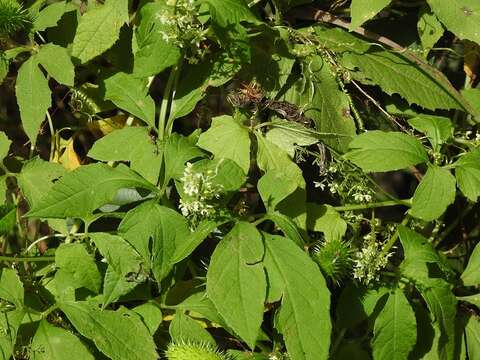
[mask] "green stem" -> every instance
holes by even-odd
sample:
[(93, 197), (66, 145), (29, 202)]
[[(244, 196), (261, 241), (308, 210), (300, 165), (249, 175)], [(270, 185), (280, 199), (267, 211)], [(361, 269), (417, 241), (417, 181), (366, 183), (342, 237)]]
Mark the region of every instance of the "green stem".
[(48, 262), (50, 261), (54, 262), (55, 260), (55, 256), (49, 256), (31, 257), (27, 257), (7, 256), (0, 256), (0, 261), (15, 262), (23, 261), (24, 262)]
[[(396, 231), (385, 245), (382, 251), (382, 252), (384, 255), (388, 254), (388, 253), (398, 239), (399, 235), (398, 226), (396, 230)], [(411, 217), (407, 216), (402, 220), (401, 225), (406, 226), (408, 223)]]
[(46, 112), (46, 116), (47, 116), (50, 133), (51, 136), (50, 137), (51, 144), (50, 145), (50, 153), (49, 158), (51, 162), (54, 159), (55, 155), (56, 138), (56, 134), (54, 128), (52, 119), (48, 110)]
[(176, 71), (174, 67), (170, 72), (162, 99), (159, 117), (159, 123), (158, 127), (159, 131), (159, 139), (164, 141), (166, 123), (167, 121), (168, 105), (170, 101), (170, 97), (174, 83)]
[(389, 200), (387, 201), (364, 204), (349, 204), (341, 206), (337, 206), (333, 208), (337, 211), (344, 211), (361, 210), (381, 207), (396, 206), (411, 206), (409, 200)]
[(58, 305), (56, 304), (54, 304), (41, 313), (41, 317), (44, 318), (46, 318), (49, 314), (57, 309), (58, 309)]

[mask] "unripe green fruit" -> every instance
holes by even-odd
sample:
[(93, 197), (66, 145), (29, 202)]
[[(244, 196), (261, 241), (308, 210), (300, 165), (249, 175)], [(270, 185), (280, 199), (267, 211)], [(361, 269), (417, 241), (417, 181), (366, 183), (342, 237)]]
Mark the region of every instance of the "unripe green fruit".
[(24, 9), (21, 6), (16, 0), (0, 0), (0, 34), (9, 35), (21, 30), (25, 30), (29, 29), (32, 25), (32, 19), (29, 13)]
[(315, 248), (314, 252), (312, 256), (320, 267), (325, 276), (326, 276), (337, 282), (341, 280), (345, 276), (346, 276), (351, 269), (352, 265), (352, 251), (349, 244), (341, 240), (331, 240), (326, 242)]
[(198, 344), (192, 343), (180, 344), (170, 343), (167, 350), (165, 354), (169, 360), (231, 360), (231, 357), (219, 351), (215, 348), (207, 344)]

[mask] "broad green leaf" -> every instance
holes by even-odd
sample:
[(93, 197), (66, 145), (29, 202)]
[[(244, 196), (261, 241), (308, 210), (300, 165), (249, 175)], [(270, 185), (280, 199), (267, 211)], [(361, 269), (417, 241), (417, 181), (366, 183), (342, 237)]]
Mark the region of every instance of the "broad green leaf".
[(52, 43), (48, 43), (40, 47), (40, 49), (36, 56), (39, 63), (47, 70), (48, 74), (58, 82), (69, 86), (74, 86), (74, 75), (75, 77), (74, 67), (67, 49)]
[(187, 257), (216, 229), (221, 225), (227, 222), (229, 220), (219, 221), (208, 220), (204, 220), (198, 224), (194, 231), (190, 232), (184, 239), (184, 240), (176, 245), (175, 251), (173, 257), (170, 261), (173, 264), (177, 263), (181, 261)]
[(207, 150), (214, 154), (215, 157), (219, 159), (224, 158), (234, 160), (246, 174), (250, 167), (250, 143), (249, 132), (247, 128), (239, 124), (230, 116), (224, 115), (213, 119), (211, 126), (206, 132), (201, 134), (197, 145), (202, 148)]
[(172, 339), (175, 343), (197, 343), (208, 344), (216, 346), (215, 340), (213, 338), (197, 321), (193, 320), (190, 316), (186, 315), (182, 312), (177, 311), (173, 319), (170, 324), (169, 331), (170, 335)]
[(104, 294), (103, 305), (104, 309), (109, 304), (116, 301), (122, 296), (129, 292), (146, 278), (142, 273), (141, 257), (124, 239), (119, 236), (113, 235), (106, 233), (93, 233), (89, 235), (108, 264), (103, 286), (103, 296)]
[(232, 195), (232, 193), (237, 191), (246, 181), (246, 177), (244, 172), (240, 166), (232, 160), (223, 158), (219, 160), (218, 159), (208, 160), (205, 159), (198, 161), (193, 164), (193, 170), (196, 172), (200, 172), (205, 173), (209, 171), (216, 175), (211, 180), (214, 185), (219, 185), (222, 189), (223, 193)]
[(122, 313), (118, 311), (105, 310), (101, 310), (97, 307), (86, 302), (65, 302), (60, 304), (60, 308), (80, 334), (92, 340), (100, 351), (113, 360), (154, 360), (158, 359), (158, 355), (155, 349), (155, 344), (148, 330), (141, 320), (139, 316), (131, 314), (127, 312)]
[(8, 268), (2, 268), (0, 274), (0, 298), (8, 301), (13, 304), (18, 308), (22, 308), (24, 301), (24, 291), (23, 284), (17, 274), (15, 270)]
[(450, 204), (455, 200), (456, 188), (456, 183), (455, 178), (450, 172), (450, 171), (437, 166), (432, 165), (428, 169), (425, 175), (416, 190), (412, 199), (412, 206), (409, 212), (411, 216), (427, 221), (431, 221), (436, 219), (442, 215)]
[(415, 315), (413, 310), (402, 290), (398, 288), (389, 296), (387, 302), (375, 321), (374, 336), (372, 344), (373, 352), (373, 359), (377, 360), (384, 359), (400, 360), (407, 359), (416, 342), (417, 334), (417, 329)]
[(0, 312), (0, 326), (2, 330), (0, 334), (0, 350), (2, 358), (4, 360), (10, 359), (14, 349), (17, 339), (18, 330), (23, 320), (26, 312), (22, 309), (14, 309), (16, 310), (5, 312)]
[(477, 244), (471, 254), (467, 265), (461, 276), (462, 281), (465, 286), (476, 286), (480, 284), (480, 244)]
[(191, 311), (200, 314), (210, 321), (220, 324), (224, 324), (224, 321), (220, 317), (215, 307), (212, 302), (207, 296), (206, 292), (199, 292), (190, 296), (182, 302), (175, 306), (177, 310)]
[(295, 154), (295, 150), (296, 146), (309, 146), (318, 142), (318, 136), (314, 136), (310, 131), (300, 124), (288, 121), (276, 121), (272, 129), (267, 132), (265, 136), (267, 140), (268, 140), (287, 152), (290, 157), (293, 158)]
[(355, 137), (349, 145), (351, 150), (344, 157), (351, 161), (364, 170), (368, 172), (379, 172), (397, 170), (428, 161), (428, 155), (420, 142), (415, 137), (398, 132), (385, 132), (376, 130), (369, 131)]
[(167, 182), (171, 179), (179, 179), (182, 177), (186, 162), (193, 159), (202, 157), (205, 154), (189, 139), (178, 134), (174, 133), (167, 138), (164, 145), (165, 178), (165, 182)]
[(439, 21), (437, 17), (433, 14), (428, 6), (425, 6), (421, 8), (417, 25), (417, 28), (421, 43), (427, 54), (434, 46), (438, 41), (444, 33), (444, 29), (442, 25)]
[(440, 150), (440, 146), (448, 140), (453, 134), (453, 127), (451, 122), (448, 118), (436, 116), (428, 115), (421, 115), (420, 117), (416, 117), (409, 120), (408, 121), (411, 126), (417, 130), (425, 134), (432, 145), (434, 151), (439, 152)]
[(20, 173), (17, 177), (18, 185), (26, 198), (30, 207), (31, 208), (35, 207), (43, 196), (48, 192), (53, 185), (53, 181), (63, 176), (66, 172), (64, 168), (59, 163), (48, 162), (36, 157), (24, 163), (24, 164)]
[(382, 10), (392, 2), (392, 0), (352, 0), (351, 7), (350, 6), (351, 18), (350, 29), (355, 29), (361, 25), (365, 22), (371, 19), (378, 13)]
[(331, 50), (341, 53), (347, 51), (351, 51), (360, 54), (367, 52), (371, 48), (371, 44), (365, 41), (351, 33), (338, 28), (325, 27), (320, 25), (314, 25), (313, 29), (317, 38), (322, 46)]
[(305, 252), (292, 242), (283, 237), (271, 235), (264, 233), (266, 251), (264, 263), (266, 269), (269, 288), (277, 289), (278, 295), (283, 295), (281, 299), (281, 307), (276, 315), (275, 326), (283, 335), (288, 352), (292, 358), (300, 360), (309, 360), (328, 359), (331, 332), (330, 311), (330, 294), (323, 277), (318, 267)]
[(476, 115), (477, 123), (480, 116), (480, 89), (478, 88), (468, 88), (470, 89), (465, 89), (461, 91), (462, 96), (468, 101), (471, 106), (473, 112), (471, 114)]
[(132, 310), (140, 316), (145, 324), (149, 330), (150, 334), (153, 336), (159, 327), (162, 321), (162, 314), (161, 309), (159, 305), (153, 301), (150, 301), (135, 307)]
[(33, 56), (23, 63), (18, 72), (15, 89), (16, 93), (17, 101), (20, 111), (20, 115), (22, 122), (23, 128), (31, 142), (31, 147), (33, 148), (41, 125), (51, 104), (51, 94), (48, 82), (38, 65), (38, 60)]
[(476, 306), (476, 307), (480, 309), (480, 294), (477, 294), (473, 295), (465, 296), (461, 297), (457, 297), (458, 300), (465, 301)]
[(294, 241), (298, 246), (303, 247), (305, 243), (305, 241), (302, 236), (297, 226), (292, 219), (287, 216), (282, 214), (277, 211), (268, 213), (264, 217), (264, 219), (273, 221), (278, 228), (283, 232), (286, 237)]
[(99, 292), (102, 280), (101, 275), (95, 263), (93, 256), (88, 253), (84, 244), (78, 243), (72, 243), (68, 244), (62, 244), (55, 250), (55, 263), (61, 270), (70, 274), (72, 279), (72, 284), (75, 289), (78, 288), (84, 287), (95, 293)]
[(322, 137), (322, 141), (331, 146), (336, 150), (343, 153), (347, 150), (348, 143), (355, 134), (355, 125), (353, 119), (350, 114), (350, 107), (347, 95), (339, 89), (337, 80), (332, 73), (329, 63), (318, 56), (308, 58), (302, 63), (303, 73), (301, 76), (295, 76), (287, 82), (290, 85), (279, 99), (296, 105), (303, 114), (308, 118), (312, 119), (315, 125), (315, 129), (319, 132), (329, 134)]
[(204, 0), (202, 1), (208, 3), (210, 11), (211, 16), (214, 22), (216, 22), (219, 26), (224, 27), (244, 21), (252, 23), (258, 23), (258, 20), (248, 7), (245, 0)]
[(370, 360), (371, 358), (370, 354), (360, 342), (354, 340), (352, 341), (342, 341), (336, 353), (332, 356), (332, 360), (353, 360), (351, 359), (360, 360)]
[(2, 84), (4, 80), (7, 75), (9, 70), (10, 60), (6, 58), (6, 57), (3, 51), (0, 51), (0, 85)]
[(429, 275), (429, 264), (436, 264), (445, 275), (451, 272), (450, 268), (446, 264), (442, 259), (429, 241), (418, 233), (403, 226), (399, 226), (398, 229), (400, 241), (402, 245), (404, 254), (404, 259), (400, 268), (403, 275), (414, 280), (427, 279)]
[(123, 73), (118, 73), (105, 80), (105, 89), (106, 87), (105, 99), (111, 100), (114, 103), (119, 107), (129, 112), (133, 115), (141, 119), (151, 127), (155, 127), (155, 104), (152, 98), (148, 94), (148, 88), (146, 82), (136, 78), (129, 74)]
[(65, 329), (51, 325), (46, 320), (42, 320), (32, 340), (32, 360), (93, 360), (94, 358), (80, 339)]
[(307, 203), (307, 228), (311, 231), (316, 231), (323, 232), (325, 237), (326, 241), (335, 240), (340, 240), (345, 235), (347, 228), (347, 224), (338, 212), (329, 205), (320, 205), (313, 203)]
[(0, 205), (0, 235), (5, 235), (11, 232), (15, 228), (17, 221), (17, 206), (12, 204), (6, 204), (4, 205)]
[(168, 67), (172, 66), (180, 59), (181, 55), (180, 48), (171, 40), (165, 39), (165, 34), (172, 35), (177, 33), (176, 24), (171, 24), (163, 23), (157, 19), (167, 18), (173, 16), (173, 7), (167, 5), (163, 1), (143, 5), (139, 13), (140, 21), (135, 33), (135, 37), (137, 41), (137, 49), (134, 54), (134, 75), (140, 77), (146, 77), (158, 74)]
[(0, 177), (0, 204), (4, 204), (6, 200), (7, 185), (6, 180), (7, 182), (7, 176), (5, 175), (1, 176)]
[(264, 303), (266, 290), (266, 283), (265, 274), (261, 262), (264, 254), (264, 250), (261, 236), (257, 229), (249, 223), (239, 222), (235, 226), (216, 247), (211, 259), (207, 274), (207, 293), (209, 298), (214, 304), (219, 313), (228, 325), (237, 334), (253, 349), (255, 345), (263, 318)]
[(81, 18), (77, 28), (72, 48), (72, 57), (77, 58), (81, 63), (85, 63), (109, 49), (118, 39), (122, 25), (128, 20), (128, 15), (126, 19), (124, 14), (128, 14), (128, 0), (107, 0), (104, 5), (89, 9)]
[(9, 149), (12, 142), (9, 139), (5, 133), (1, 132), (0, 133), (0, 161), (3, 161), (4, 158), (8, 156)]
[(468, 153), (461, 157), (454, 163), (455, 169), (455, 175), (457, 182), (458, 186), (462, 192), (470, 201), (475, 202), (477, 201), (478, 196), (480, 196), (480, 148)]
[(56, 26), (59, 21), (65, 12), (67, 8), (67, 4), (63, 1), (50, 4), (41, 10), (35, 18), (33, 26), (33, 31), (42, 31), (48, 28)]
[(155, 187), (147, 181), (122, 164), (115, 168), (99, 163), (94, 164), (82, 166), (75, 170), (66, 174), (52, 186), (48, 193), (27, 213), (27, 216), (46, 218), (62, 218), (71, 217), (85, 219), (89, 219), (92, 215), (93, 211), (101, 206), (106, 204), (114, 198), (118, 190), (122, 188), (132, 188), (137, 187), (147, 189), (152, 191), (156, 191)]
[(156, 184), (159, 176), (161, 163), (159, 147), (150, 137), (148, 128), (144, 127), (126, 127), (113, 131), (102, 138), (96, 141), (90, 150), (88, 156), (95, 159), (105, 161), (129, 161), (131, 169), (137, 172), (153, 184)]
[(146, 265), (152, 269), (155, 279), (159, 282), (169, 273), (173, 266), (172, 261), (174, 258), (176, 247), (188, 240), (189, 230), (185, 219), (180, 214), (169, 208), (160, 205), (153, 201), (148, 201), (136, 207), (127, 213), (119, 226), (119, 232), (138, 252), (142, 257)]
[(359, 80), (368, 84), (374, 83), (377, 84), (389, 95), (398, 94), (410, 104), (414, 103), (418, 105), (431, 110), (440, 109), (462, 109), (464, 106), (459, 103), (458, 96), (455, 91), (443, 76), (426, 71), (425, 68), (421, 68), (400, 54), (384, 50), (379, 50), (375, 49), (364, 54), (346, 53), (342, 56), (344, 65), (353, 70), (358, 69), (361, 74), (353, 73), (354, 76), (358, 75)]
[(369, 288), (350, 282), (341, 292), (336, 308), (336, 324), (342, 328), (352, 328), (366, 319), (373, 323), (379, 313), (383, 308), (388, 297), (389, 290), (385, 287), (373, 288)]
[(467, 347), (468, 359), (473, 360), (480, 360), (480, 322), (478, 316), (470, 316), (470, 317), (465, 328), (465, 332), (466, 340)]
[(299, 174), (295, 174), (295, 178), (288, 177), (290, 174), (277, 169), (267, 171), (259, 180), (257, 187), (264, 204), (268, 212), (273, 212), (278, 204), (296, 190), (299, 184), (304, 178)]
[(452, 32), (461, 39), (468, 39), (480, 44), (480, 33), (478, 30), (478, 24), (480, 21), (480, 3), (475, 0), (453, 0), (449, 1), (435, 0), (427, 0), (427, 2), (435, 14), (444, 25)]

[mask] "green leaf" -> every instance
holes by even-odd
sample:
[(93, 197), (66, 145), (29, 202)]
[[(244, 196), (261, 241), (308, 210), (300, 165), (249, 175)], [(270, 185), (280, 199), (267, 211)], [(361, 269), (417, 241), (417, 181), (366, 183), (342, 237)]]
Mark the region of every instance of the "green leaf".
[(293, 158), (295, 154), (295, 150), (296, 146), (309, 146), (318, 142), (318, 136), (314, 136), (309, 130), (300, 124), (283, 120), (281, 121), (275, 121), (275, 124), (272, 129), (267, 132), (265, 136), (267, 140), (268, 140), (287, 152), (290, 157)]
[(389, 296), (387, 302), (375, 321), (374, 336), (372, 344), (373, 352), (373, 359), (377, 360), (384, 359), (400, 360), (407, 359), (416, 342), (417, 334), (416, 320), (414, 312), (402, 290), (398, 288)]
[(249, 132), (247, 128), (239, 124), (230, 116), (224, 115), (213, 119), (211, 126), (206, 132), (201, 134), (197, 144), (200, 147), (209, 151), (219, 159), (224, 158), (234, 160), (246, 174), (250, 167), (250, 143)]
[[(104, 281), (103, 292), (104, 297), (103, 302), (103, 309), (112, 302), (116, 301), (122, 296), (129, 292), (141, 282), (146, 279), (141, 272), (141, 258), (131, 245), (127, 243), (124, 239), (119, 236), (113, 235), (106, 233), (93, 233), (89, 235), (105, 259), (108, 265)], [(130, 275), (134, 279), (129, 279)]]
[(177, 32), (176, 25), (164, 24), (157, 20), (163, 16), (173, 16), (173, 7), (166, 5), (165, 2), (146, 3), (141, 9), (139, 13), (140, 17), (139, 25), (135, 32), (138, 48), (134, 54), (134, 68), (133, 73), (139, 77), (146, 77), (158, 74), (168, 67), (177, 63), (181, 56), (180, 49), (172, 42), (165, 41), (165, 34), (172, 34)]
[(464, 98), (468, 101), (472, 109), (472, 114), (477, 116), (476, 117), (477, 121), (480, 116), (480, 89), (478, 88), (468, 88), (470, 89), (465, 89), (461, 90), (461, 93)]
[(277, 211), (268, 213), (264, 217), (264, 219), (273, 221), (278, 228), (283, 232), (286, 237), (294, 241), (298, 246), (303, 247), (305, 243), (305, 241), (300, 233), (298, 228), (296, 224), (287, 216), (282, 214)]
[(480, 196), (480, 148), (466, 154), (461, 157), (454, 163), (455, 169), (455, 174), (458, 186), (462, 192), (470, 201), (475, 202), (477, 201), (478, 196)]
[(16, 310), (5, 312), (0, 313), (0, 326), (3, 330), (0, 334), (0, 350), (3, 360), (10, 359), (14, 349), (17, 340), (17, 336), (19, 328), (25, 316), (25, 311), (22, 309), (14, 309)]
[(477, 316), (470, 316), (470, 317), (465, 328), (466, 343), (467, 345), (468, 359), (475, 360), (480, 360), (480, 322)]
[(453, 134), (453, 127), (450, 119), (443, 117), (428, 115), (421, 115), (420, 117), (416, 117), (409, 120), (408, 121), (411, 126), (417, 130), (425, 134), (432, 145), (434, 151), (439, 152), (441, 145), (447, 141)]
[(15, 270), (7, 268), (2, 268), (0, 274), (0, 298), (8, 301), (13, 304), (18, 308), (23, 308), (24, 300), (24, 291), (23, 284), (17, 274)]
[(301, 174), (295, 174), (295, 178), (288, 177), (290, 174), (277, 169), (269, 170), (259, 179), (257, 187), (260, 195), (268, 212), (273, 212), (278, 204), (279, 203), (295, 191), (299, 185), (299, 182), (303, 181)]
[(6, 204), (4, 205), (0, 205), (0, 235), (5, 235), (11, 232), (15, 228), (17, 221), (17, 206), (10, 204)]
[(467, 302), (474, 305), (478, 308), (480, 309), (480, 294), (475, 294), (473, 295), (465, 296), (461, 297), (457, 297), (458, 300), (466, 301)]
[(365, 22), (371, 19), (378, 13), (382, 10), (392, 2), (392, 0), (353, 0), (351, 4), (350, 13), (351, 11), (351, 22), (349, 27), (351, 30), (355, 29), (361, 25)]
[(243, 222), (239, 222), (235, 226), (216, 247), (211, 259), (207, 274), (207, 293), (209, 298), (214, 304), (219, 313), (227, 324), (231, 328), (253, 349), (255, 345), (263, 318), (263, 313), (266, 288), (265, 274), (261, 262), (264, 252), (261, 235), (253, 225)]
[(417, 188), (412, 199), (412, 206), (409, 212), (411, 216), (427, 221), (431, 221), (440, 217), (451, 203), (455, 200), (456, 188), (456, 183), (455, 178), (450, 172), (450, 171), (437, 166), (429, 166), (428, 170)]
[(84, 244), (76, 243), (72, 243), (68, 244), (62, 244), (55, 250), (55, 263), (61, 270), (70, 274), (72, 279), (71, 283), (76, 289), (79, 288), (84, 287), (95, 293), (99, 292), (102, 280), (101, 275), (95, 263), (93, 256), (88, 253)]
[(478, 30), (478, 24), (480, 21), (480, 3), (475, 0), (453, 0), (448, 2), (440, 0), (427, 0), (427, 2), (435, 14), (444, 25), (460, 39), (468, 39), (480, 44), (480, 33)]
[(347, 51), (351, 51), (355, 53), (362, 54), (366, 52), (371, 48), (371, 44), (365, 41), (349, 32), (343, 30), (339, 28), (334, 28), (326, 27), (319, 25), (312, 26), (314, 31), (317, 38), (322, 46), (331, 50), (341, 53)]
[(229, 221), (227, 220), (220, 221), (206, 220), (202, 220), (197, 226), (194, 231), (189, 234), (183, 241), (177, 244), (173, 257), (170, 261), (173, 264), (177, 263), (183, 260), (189, 256), (209, 235), (211, 233), (221, 225)]
[(397, 170), (428, 161), (428, 155), (420, 142), (415, 137), (398, 132), (385, 132), (376, 130), (369, 131), (355, 137), (349, 145), (351, 150), (344, 157), (351, 161), (364, 170), (368, 172), (377, 172)]
[(129, 211), (120, 224), (118, 231), (138, 252), (142, 257), (146, 265), (152, 269), (155, 279), (159, 282), (169, 273), (173, 266), (172, 262), (177, 246), (187, 241), (189, 232), (186, 221), (180, 214), (169, 208), (160, 205), (153, 201), (148, 201)]
[(364, 54), (346, 53), (342, 56), (344, 65), (353, 70), (358, 69), (361, 73), (359, 80), (368, 84), (372, 82), (379, 85), (388, 95), (398, 94), (410, 104), (414, 103), (425, 108), (433, 110), (438, 109), (462, 109), (463, 107), (457, 99), (459, 95), (452, 89), (450, 83), (444, 77), (425, 69), (425, 66), (421, 68), (400, 54), (384, 50), (372, 50)]
[(4, 158), (8, 156), (9, 149), (12, 142), (9, 139), (5, 133), (1, 132), (0, 133), (0, 161), (3, 161)]
[(168, 137), (165, 143), (164, 148), (165, 176), (165, 184), (172, 178), (178, 180), (182, 177), (186, 162), (196, 158), (202, 157), (205, 154), (199, 148), (194, 145), (191, 140), (176, 133), (174, 133)]
[(299, 111), (303, 112), (305, 116), (313, 120), (317, 131), (330, 134), (322, 137), (322, 141), (331, 146), (336, 150), (343, 153), (347, 150), (348, 143), (355, 134), (355, 125), (353, 119), (350, 114), (350, 107), (348, 97), (343, 91), (339, 89), (337, 80), (332, 73), (329, 63), (318, 56), (308, 58), (302, 63), (303, 73), (294, 77), (286, 83), (290, 85), (284, 93), (279, 99), (294, 104), (299, 107)]
[(480, 284), (480, 274), (479, 270), (480, 264), (480, 243), (475, 246), (475, 247), (471, 254), (467, 265), (461, 276), (462, 281), (465, 286), (476, 286)]
[(34, 350), (32, 352), (33, 356), (31, 360), (93, 360), (94, 358), (81, 341), (77, 337), (67, 330), (51, 325), (46, 320), (42, 320), (36, 332), (31, 345)]
[(421, 8), (417, 25), (418, 32), (422, 46), (428, 53), (430, 49), (434, 47), (434, 46), (442, 36), (444, 32), (444, 29), (442, 25), (435, 15), (433, 14), (428, 6), (425, 6)]
[(104, 5), (91, 8), (81, 17), (73, 42), (72, 51), (72, 57), (76, 58), (83, 64), (101, 54), (107, 50), (118, 40), (121, 27), (128, 19), (128, 0), (107, 0)]
[(285, 238), (264, 233), (266, 252), (264, 262), (267, 273), (269, 288), (277, 289), (278, 295), (282, 295), (280, 311), (276, 314), (275, 327), (283, 334), (288, 352), (293, 359), (300, 360), (310, 360), (327, 359), (329, 354), (331, 330), (330, 313), (330, 294), (323, 277), (318, 267), (305, 252), (292, 242)]
[(173, 342), (178, 343), (196, 343), (209, 344), (216, 347), (216, 343), (212, 336), (196, 321), (189, 316), (177, 311), (171, 323), (169, 328), (169, 332)]
[(220, 317), (215, 307), (212, 302), (207, 296), (205, 292), (199, 292), (190, 296), (182, 302), (180, 304), (176, 305), (176, 309), (179, 310), (191, 311), (199, 314), (203, 316), (207, 319), (213, 322), (220, 324), (224, 324), (224, 321)]
[(64, 218), (69, 217), (80, 218), (84, 220), (91, 218), (93, 211), (111, 201), (115, 196), (118, 190), (122, 188), (132, 188), (137, 187), (147, 189), (155, 192), (158, 189), (124, 165), (120, 165), (115, 168), (110, 167), (104, 164), (98, 163), (83, 166), (65, 175), (53, 185), (49, 191), (26, 215), (31, 217), (52, 218)]
[(18, 72), (15, 89), (16, 93), (17, 101), (20, 111), (20, 115), (22, 122), (23, 128), (31, 142), (31, 147), (33, 148), (41, 125), (51, 104), (51, 93), (47, 80), (38, 66), (37, 58), (33, 56), (23, 63)]
[(153, 301), (150, 301), (135, 307), (132, 310), (140, 316), (145, 324), (149, 330), (150, 334), (153, 336), (159, 327), (163, 319), (161, 309), (159, 305)]
[(95, 159), (105, 161), (130, 161), (130, 168), (136, 171), (152, 184), (156, 184), (159, 176), (161, 163), (159, 147), (150, 137), (148, 128), (144, 127), (130, 127), (128, 126), (121, 129), (113, 131), (95, 142), (93, 146), (89, 151), (88, 156)]
[(60, 308), (80, 334), (92, 340), (100, 351), (113, 360), (156, 360), (158, 357), (155, 344), (148, 330), (139, 317), (128, 312), (123, 312), (107, 310), (101, 310), (97, 307), (86, 302), (65, 302), (60, 304)]
[(211, 16), (213, 20), (217, 24), (222, 27), (227, 27), (228, 25), (240, 23), (240, 22), (244, 21), (256, 24), (260, 22), (258, 20), (255, 16), (251, 11), (244, 0), (204, 0), (202, 1), (208, 3), (210, 11)]
[(322, 205), (311, 203), (307, 203), (307, 228), (312, 231), (316, 231), (323, 232), (325, 237), (326, 241), (335, 240), (340, 240), (345, 235), (347, 228), (347, 224), (336, 210), (332, 207), (328, 205)]
[(0, 85), (2, 84), (9, 71), (10, 60), (6, 58), (5, 54), (4, 52), (0, 50)]
[(67, 8), (67, 4), (63, 1), (62, 2), (58, 2), (50, 4), (41, 10), (35, 18), (33, 26), (33, 29), (35, 32), (42, 31), (48, 28), (56, 26), (59, 21), (65, 12)]
[(38, 61), (57, 82), (70, 86), (74, 86), (74, 75), (75, 77), (74, 67), (67, 49), (51, 43), (49, 43), (40, 47), (38, 54), (36, 56)]
[(53, 181), (59, 178), (65, 174), (66, 170), (58, 163), (48, 162), (36, 157), (24, 163), (24, 164), (20, 173), (17, 177), (18, 185), (26, 198), (31, 208), (35, 207), (43, 196), (50, 190), (53, 185)]
[(118, 73), (105, 80), (105, 89), (106, 87), (105, 99), (111, 100), (114, 103), (119, 107), (129, 112), (133, 115), (141, 119), (151, 127), (155, 127), (155, 104), (152, 98), (148, 94), (147, 82), (133, 77), (132, 75), (124, 73)]

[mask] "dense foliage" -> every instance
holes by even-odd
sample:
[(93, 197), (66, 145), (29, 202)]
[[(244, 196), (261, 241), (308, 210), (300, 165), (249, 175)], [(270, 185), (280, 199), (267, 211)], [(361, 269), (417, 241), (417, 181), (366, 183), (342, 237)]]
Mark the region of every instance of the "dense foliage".
[(31, 1), (0, 0), (0, 172), (0, 226), (1, 244), (0, 301), (0, 348), (3, 359), (18, 359), (217, 360), (234, 359), (351, 360), (480, 359), (480, 238), (478, 198), (480, 194), (480, 2), (476, 0), (248, 0), (41, 0)]

